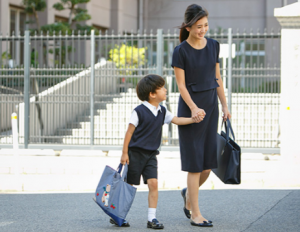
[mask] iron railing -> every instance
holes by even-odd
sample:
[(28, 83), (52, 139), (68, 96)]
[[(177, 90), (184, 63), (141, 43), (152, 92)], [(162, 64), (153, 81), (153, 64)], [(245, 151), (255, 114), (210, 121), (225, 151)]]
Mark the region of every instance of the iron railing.
[[(177, 114), (177, 104), (179, 95), (173, 70), (171, 66), (172, 54), (174, 47), (179, 44), (178, 34), (158, 30), (157, 33), (119, 34), (102, 34), (98, 35), (82, 33), (47, 35), (34, 35), (0, 36), (0, 109), (0, 146), (12, 144), (10, 116), (13, 112), (17, 112), (19, 121), (19, 142), (26, 147), (30, 144), (48, 144), (54, 146), (60, 144), (72, 145), (107, 146), (118, 146), (122, 145), (129, 117), (134, 107), (140, 103), (135, 94), (135, 86), (139, 79), (150, 73), (157, 73), (165, 78), (168, 91), (168, 98), (164, 103), (171, 112)], [(280, 83), (280, 33), (268, 32), (237, 32), (233, 33), (229, 30), (209, 32), (207, 36), (217, 40), (221, 45), (220, 61), (221, 73), (224, 83), (225, 91), (232, 114), (232, 123), (237, 142), (244, 148), (271, 149), (278, 149), (280, 144), (279, 131)], [(163, 136), (162, 145), (167, 149), (178, 145), (178, 134), (176, 125), (166, 125), (163, 129)], [(227, 57), (231, 51), (233, 56)], [(228, 51), (234, 45), (234, 50)]]

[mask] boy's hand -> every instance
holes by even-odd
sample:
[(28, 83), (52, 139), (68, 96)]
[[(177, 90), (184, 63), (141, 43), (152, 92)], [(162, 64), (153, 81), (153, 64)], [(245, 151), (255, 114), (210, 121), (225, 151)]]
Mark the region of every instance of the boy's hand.
[(201, 109), (198, 113), (198, 117), (199, 116), (204, 118), (206, 114), (206, 112), (205, 111)]
[(204, 110), (199, 108), (196, 108), (192, 109), (192, 113), (191, 111), (193, 121), (197, 123), (201, 122), (204, 118), (206, 114)]
[(125, 165), (126, 162), (128, 166), (129, 164), (129, 158), (128, 153), (123, 153), (121, 157), (121, 161), (120, 159), (121, 164)]
[(192, 117), (192, 118), (194, 122), (195, 123), (199, 123), (204, 120), (206, 114), (204, 110), (200, 110), (196, 115), (196, 117)]

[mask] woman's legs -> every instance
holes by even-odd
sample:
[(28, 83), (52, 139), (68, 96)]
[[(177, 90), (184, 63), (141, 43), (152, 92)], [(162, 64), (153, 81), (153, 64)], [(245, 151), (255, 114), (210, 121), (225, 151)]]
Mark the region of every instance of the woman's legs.
[[(211, 169), (207, 169), (209, 170), (203, 170), (200, 175), (199, 186), (200, 188), (204, 182), (205, 184), (205, 182), (209, 176), (211, 171)], [(188, 191), (187, 189), (186, 196), (186, 209), (190, 210), (191, 206), (190, 207), (190, 203)]]
[(199, 186), (200, 188), (202, 184), (206, 181), (210, 174), (211, 170), (212, 169), (207, 169), (209, 170), (203, 170), (201, 173), (199, 184)]
[(210, 170), (205, 170), (200, 173), (188, 173), (187, 182), (186, 202), (186, 206), (185, 207), (193, 212), (192, 217), (193, 221), (197, 223), (202, 223), (203, 221), (207, 221), (201, 214), (199, 207), (198, 200), (198, 194), (199, 188), (207, 179), (209, 175), (211, 170), (209, 169)]

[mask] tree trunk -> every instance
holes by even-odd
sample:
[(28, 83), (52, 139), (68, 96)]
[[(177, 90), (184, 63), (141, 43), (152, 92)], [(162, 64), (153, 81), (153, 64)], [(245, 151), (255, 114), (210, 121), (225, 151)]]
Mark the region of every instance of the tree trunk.
[(34, 15), (36, 20), (37, 28), (38, 32), (40, 32), (40, 27), (39, 18), (37, 13), (33, 7), (33, 9)]
[(71, 5), (70, 9), (70, 13), (68, 23), (69, 24), (71, 29), (72, 29), (72, 17), (74, 9), (75, 6), (73, 5)]

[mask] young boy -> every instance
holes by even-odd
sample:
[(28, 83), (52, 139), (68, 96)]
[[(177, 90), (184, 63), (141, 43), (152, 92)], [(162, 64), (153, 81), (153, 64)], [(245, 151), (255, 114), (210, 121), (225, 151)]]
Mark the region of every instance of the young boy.
[[(161, 76), (150, 74), (140, 80), (137, 85), (136, 90), (138, 97), (143, 103), (135, 108), (132, 113), (127, 131), (125, 135), (121, 160), (122, 164), (128, 163), (127, 183), (134, 185), (139, 185), (141, 174), (143, 177), (144, 183), (148, 185), (149, 190), (148, 199), (148, 217), (147, 228), (158, 229), (163, 229), (165, 226), (156, 219), (156, 210), (158, 198), (157, 164), (157, 159), (156, 157), (159, 153), (158, 149), (161, 142), (163, 124), (168, 124), (171, 122), (178, 125), (185, 125), (194, 123), (193, 118), (180, 118), (175, 116), (164, 107), (158, 104), (167, 99), (166, 98), (167, 89), (164, 88), (165, 82)], [(129, 226), (129, 222), (125, 222), (123, 226)]]

